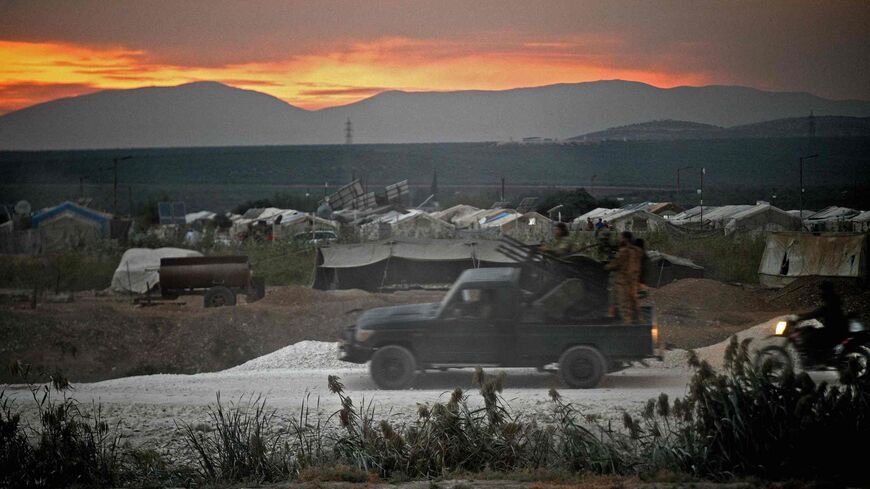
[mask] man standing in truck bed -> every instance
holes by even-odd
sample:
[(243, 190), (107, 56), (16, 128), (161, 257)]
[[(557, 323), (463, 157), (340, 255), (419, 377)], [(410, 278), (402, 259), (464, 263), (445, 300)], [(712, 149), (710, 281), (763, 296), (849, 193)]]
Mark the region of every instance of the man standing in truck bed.
[(614, 282), (615, 296), (622, 320), (627, 323), (633, 323), (637, 321), (639, 313), (639, 305), (637, 296), (640, 274), (642, 251), (633, 244), (633, 236), (631, 232), (626, 231), (620, 234), (619, 250), (614, 258), (606, 264), (605, 268), (612, 271), (615, 275)]

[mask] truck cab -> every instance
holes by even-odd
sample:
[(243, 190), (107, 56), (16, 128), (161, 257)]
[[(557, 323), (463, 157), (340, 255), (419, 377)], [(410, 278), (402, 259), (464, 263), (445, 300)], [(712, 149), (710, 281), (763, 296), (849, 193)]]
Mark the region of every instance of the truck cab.
[(560, 378), (569, 387), (594, 387), (607, 372), (617, 370), (628, 362), (654, 356), (656, 331), (651, 310), (646, 310), (644, 324), (625, 325), (605, 317), (576, 319), (568, 317), (552, 318), (539, 302), (529, 301), (529, 294), (521, 288), (521, 270), (517, 268), (481, 268), (464, 271), (440, 303), (422, 304), (377, 308), (363, 313), (355, 325), (346, 329), (341, 346), (341, 359), (353, 363), (369, 363), (372, 378), (379, 387), (389, 389), (405, 388), (412, 384), (416, 371), (469, 367), (533, 367), (541, 369), (558, 362)]

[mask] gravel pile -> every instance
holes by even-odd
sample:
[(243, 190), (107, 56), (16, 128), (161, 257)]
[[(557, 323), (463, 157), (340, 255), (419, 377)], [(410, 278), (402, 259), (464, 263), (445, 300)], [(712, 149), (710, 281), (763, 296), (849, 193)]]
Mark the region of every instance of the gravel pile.
[[(773, 333), (777, 322), (782, 319), (781, 316), (759, 324), (735, 334), (739, 342), (748, 338), (753, 340), (750, 346), (750, 351), (754, 351), (766, 343), (764, 339)], [(714, 368), (721, 369), (724, 363), (724, 354), (730, 342), (730, 338), (715, 344), (702, 348), (694, 349), (699, 359), (708, 363)], [(689, 354), (688, 350), (674, 350), (666, 352), (664, 360), (661, 365), (666, 368), (678, 368), (687, 366)]]
[(227, 372), (256, 371), (266, 371), (278, 369), (364, 369), (365, 365), (349, 363), (338, 360), (338, 342), (313, 341), (305, 340), (286, 347), (271, 353), (251, 360), (245, 363), (224, 371)]

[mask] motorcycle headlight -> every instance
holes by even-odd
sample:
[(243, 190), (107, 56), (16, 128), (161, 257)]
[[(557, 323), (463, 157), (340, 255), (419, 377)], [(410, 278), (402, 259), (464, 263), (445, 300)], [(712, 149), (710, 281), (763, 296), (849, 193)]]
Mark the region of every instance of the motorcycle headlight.
[(373, 330), (356, 329), (354, 337), (356, 341), (361, 343), (366, 341), (370, 338), (373, 333)]
[(777, 335), (781, 336), (785, 333), (788, 323), (785, 321), (780, 321), (776, 324), (775, 329), (775, 335)]

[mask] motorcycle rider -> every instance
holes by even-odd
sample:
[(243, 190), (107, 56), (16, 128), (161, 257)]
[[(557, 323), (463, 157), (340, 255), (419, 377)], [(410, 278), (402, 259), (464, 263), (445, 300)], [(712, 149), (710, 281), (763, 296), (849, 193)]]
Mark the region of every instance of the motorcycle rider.
[(831, 354), (831, 349), (846, 337), (849, 333), (848, 321), (842, 307), (842, 301), (831, 281), (825, 280), (820, 285), (822, 305), (814, 310), (794, 317), (795, 321), (814, 319), (820, 320), (823, 327), (808, 338), (818, 360), (823, 361)]

